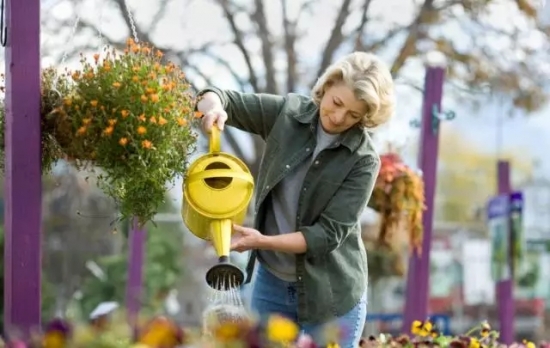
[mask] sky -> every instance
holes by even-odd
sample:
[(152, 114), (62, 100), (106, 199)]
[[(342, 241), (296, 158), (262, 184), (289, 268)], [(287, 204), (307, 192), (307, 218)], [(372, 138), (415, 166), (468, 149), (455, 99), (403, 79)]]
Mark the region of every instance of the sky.
[[(527, 155), (540, 160), (544, 171), (550, 175), (550, 160), (545, 154), (550, 145), (550, 137), (545, 137), (550, 131), (550, 107), (527, 117), (512, 117), (502, 116), (507, 112), (499, 101), (488, 102), (476, 110), (453, 98), (447, 85), (442, 108), (454, 110), (458, 117), (442, 126), (461, 132), (467, 141), (476, 143), (482, 150), (496, 153), (498, 149), (497, 123), (501, 120), (500, 135), (504, 147), (524, 150)], [(213, 5), (211, 0), (181, 0), (172, 1), (167, 13), (152, 34), (155, 42), (174, 47), (197, 47), (206, 42), (230, 42), (232, 37), (219, 6)], [(66, 19), (72, 24), (63, 29), (64, 34), (70, 33), (76, 17), (80, 15), (87, 20), (101, 23), (101, 33), (90, 33), (74, 37), (48, 31), (46, 26), (41, 36), (45, 53), (53, 46), (57, 55), (73, 46), (86, 42), (96, 42), (100, 46), (101, 34), (122, 40), (129, 34), (121, 20), (120, 13), (111, 7), (108, 0), (81, 0), (77, 14), (66, 0), (42, 0), (44, 21), (49, 16)], [(333, 20), (338, 3), (330, 0), (319, 0), (311, 15), (303, 17), (298, 27), (306, 38), (299, 42), (300, 59), (303, 67), (301, 73), (311, 79), (316, 71), (308, 67), (318, 62), (322, 46), (329, 34)], [(393, 120), (378, 132), (379, 145), (389, 140), (397, 147), (408, 147), (418, 140), (418, 129), (410, 127), (410, 120), (419, 119), (422, 99), (422, 95), (409, 87), (397, 84), (397, 109)], [(394, 25), (409, 23), (414, 16), (413, 1), (395, 0), (386, 0), (373, 2), (372, 14), (376, 19), (371, 30), (373, 35)], [(212, 61), (203, 57), (193, 62), (208, 72), (218, 86), (224, 88), (236, 87), (227, 71)], [(128, 6), (137, 23), (151, 25), (152, 14), (158, 3), (153, 1), (127, 0)], [(246, 77), (247, 71), (239, 52), (232, 45), (217, 49), (236, 71)], [(519, 26), (524, 25), (508, 7), (496, 5), (492, 14), (497, 24), (501, 23), (504, 29), (512, 23)], [(276, 35), (280, 29), (280, 10), (276, 1), (266, 1), (269, 26)], [(407, 78), (421, 84), (425, 70), (420, 60), (409, 62), (405, 69)], [(240, 139), (247, 157), (254, 155), (250, 140), (244, 134)], [(550, 6), (543, 6), (545, 0), (536, 0), (543, 11), (542, 19), (550, 24)], [(361, 1), (355, 0), (349, 26), (358, 21), (361, 13), (357, 9)], [(462, 39), (461, 32), (450, 24), (445, 30), (448, 35), (457, 37), (466, 44), (466, 38)], [(288, 1), (290, 15), (294, 16), (303, 0)], [(285, 66), (285, 57), (278, 51), (274, 64), (283, 70)], [(260, 42), (252, 37), (246, 42), (250, 49), (259, 49)], [(253, 55), (253, 65), (261, 66), (261, 55)], [(392, 55), (397, 47), (386, 47), (382, 54)], [(42, 58), (44, 66), (53, 64), (54, 60), (46, 56)], [(248, 19), (240, 16), (237, 21), (246, 28)], [(66, 65), (75, 68), (75, 61), (67, 60)], [(535, 43), (535, 37), (525, 38)], [(245, 5), (251, 1), (239, 0)], [(414, 158), (408, 158), (409, 162), (415, 162)]]

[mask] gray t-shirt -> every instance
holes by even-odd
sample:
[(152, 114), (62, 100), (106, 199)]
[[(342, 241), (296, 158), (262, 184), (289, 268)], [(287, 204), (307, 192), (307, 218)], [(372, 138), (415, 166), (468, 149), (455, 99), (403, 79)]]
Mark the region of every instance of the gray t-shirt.
[[(302, 162), (277, 185), (273, 189), (271, 193), (271, 201), (267, 202), (265, 222), (263, 231), (265, 235), (275, 235), (296, 232), (296, 218), (298, 207), (298, 201), (304, 179), (311, 164), (320, 152), (329, 147), (338, 139), (339, 135), (328, 134), (323, 129), (320, 122), (317, 127), (317, 144), (312, 155)], [(258, 259), (268, 270), (283, 281), (292, 282), (296, 282), (296, 276), (295, 255), (293, 254), (264, 250), (258, 250)]]

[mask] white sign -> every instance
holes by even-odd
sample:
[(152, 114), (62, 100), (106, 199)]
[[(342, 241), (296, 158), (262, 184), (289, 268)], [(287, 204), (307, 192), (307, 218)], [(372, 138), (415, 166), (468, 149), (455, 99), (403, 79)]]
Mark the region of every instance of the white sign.
[(491, 268), (491, 242), (488, 240), (481, 240), (474, 239), (464, 241), (462, 245), (462, 253), (463, 275), (464, 280), (463, 285), (464, 300), (466, 305), (493, 304), (495, 301), (495, 286), (492, 279)]

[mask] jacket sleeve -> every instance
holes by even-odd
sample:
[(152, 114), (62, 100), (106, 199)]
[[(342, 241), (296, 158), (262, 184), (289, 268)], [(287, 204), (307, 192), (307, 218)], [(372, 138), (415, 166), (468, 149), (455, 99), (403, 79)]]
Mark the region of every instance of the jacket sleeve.
[(343, 241), (354, 231), (361, 228), (359, 224), (359, 219), (371, 196), (380, 167), (380, 161), (378, 156), (374, 155), (370, 155), (363, 158), (356, 163), (349, 174), (330, 201), (318, 220), (313, 225), (307, 226), (303, 226), (298, 229), (303, 234), (307, 244), (306, 257), (321, 257), (331, 252), (340, 246)]
[(269, 134), (277, 118), (286, 102), (286, 97), (269, 94), (244, 93), (230, 90), (224, 90), (214, 87), (207, 87), (199, 92), (197, 96), (199, 99), (202, 94), (209, 92), (215, 93), (220, 97), (224, 109), (228, 115), (228, 119), (227, 124), (243, 131), (259, 135), (265, 140)]

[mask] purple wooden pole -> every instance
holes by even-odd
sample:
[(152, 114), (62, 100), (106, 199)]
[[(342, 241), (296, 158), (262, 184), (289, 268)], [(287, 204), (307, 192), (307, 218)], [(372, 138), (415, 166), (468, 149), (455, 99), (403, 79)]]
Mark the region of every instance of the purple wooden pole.
[(5, 187), (6, 203), (5, 208), (4, 293), (4, 312), (5, 334), (26, 336), (40, 325), (41, 299), (41, 181), (40, 70), (40, 0), (6, 0), (7, 42), (5, 53), (6, 79), (6, 89), (5, 106), (6, 110), (5, 149)]
[(140, 310), (142, 285), (143, 279), (143, 268), (145, 251), (146, 233), (144, 229), (139, 226), (137, 218), (134, 218), (132, 224), (129, 236), (128, 277), (126, 288), (126, 305), (128, 313), (128, 319), (132, 326), (135, 324)]
[(410, 255), (407, 282), (403, 326), (403, 332), (410, 332), (412, 321), (417, 320), (426, 320), (428, 315), (430, 253), (431, 247), (435, 191), (436, 183), (438, 152), (438, 135), (439, 123), (433, 124), (432, 110), (434, 106), (440, 110), (445, 72), (445, 68), (429, 66), (426, 71), (421, 126), (421, 145), (419, 151), (419, 168), (422, 170), (425, 188), (425, 199), (426, 209), (423, 215), (423, 237), (421, 254), (414, 253)]
[[(495, 292), (496, 290), (497, 299), (498, 315), (500, 326), (500, 337), (502, 344), (511, 345), (514, 340), (514, 315), (515, 309), (513, 295), (513, 281), (511, 277), (510, 278), (503, 280), (497, 282)], [(498, 161), (497, 166), (497, 176), (498, 194), (508, 194), (511, 192), (510, 169), (509, 161)], [(508, 267), (511, 267), (512, 258), (509, 251), (508, 260)], [(511, 238), (508, 246), (512, 247)]]

